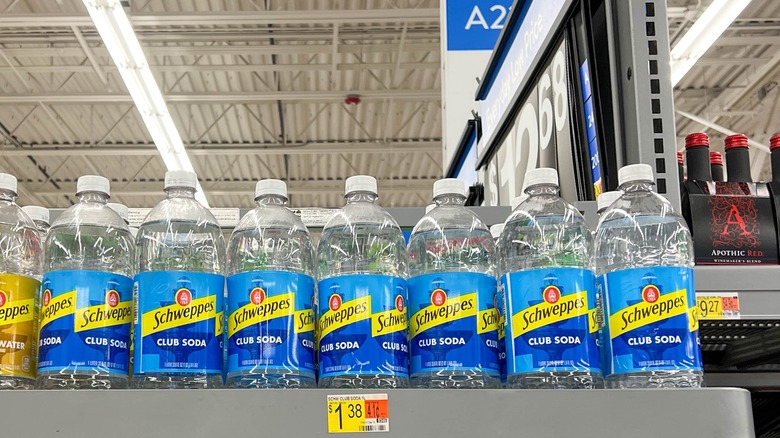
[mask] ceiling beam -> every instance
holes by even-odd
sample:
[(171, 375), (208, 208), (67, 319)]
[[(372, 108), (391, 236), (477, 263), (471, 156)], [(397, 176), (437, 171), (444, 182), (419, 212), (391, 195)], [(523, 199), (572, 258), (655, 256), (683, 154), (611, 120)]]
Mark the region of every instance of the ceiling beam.
[[(421, 179), (395, 180), (378, 179), (378, 190), (380, 194), (393, 193), (422, 193), (429, 197), (433, 184), (438, 178), (425, 178)], [(302, 195), (344, 193), (344, 180), (319, 180), (317, 181), (287, 181), (288, 193), (294, 195)], [(164, 181), (152, 181), (124, 183), (120, 181), (112, 181), (111, 194), (124, 197), (133, 196), (157, 196), (162, 194)], [(209, 195), (215, 196), (240, 195), (253, 195), (256, 181), (252, 180), (240, 181), (218, 181), (201, 180), (201, 184), (214, 186), (209, 189)], [(51, 185), (35, 182), (26, 182), (22, 183), (28, 191), (39, 196), (59, 196), (76, 192), (76, 181), (54, 181), (61, 186), (61, 190), (53, 190)]]
[[(280, 101), (291, 102), (321, 102), (342, 101), (349, 95), (355, 94), (360, 96), (362, 101), (380, 101), (387, 99), (420, 101), (431, 100), (438, 101), (441, 97), (440, 91), (436, 89), (425, 89), (421, 90), (376, 90), (312, 91), (298, 91), (294, 92), (280, 91), (236, 93), (192, 93), (168, 94), (164, 96), (166, 101), (171, 104), (183, 103), (192, 104), (237, 103), (256, 103)], [(17, 95), (5, 94), (0, 96), (0, 105), (36, 104), (42, 101), (49, 105), (64, 104), (105, 104), (128, 103), (132, 102), (131, 96), (127, 94), (24, 94)]]
[[(171, 13), (133, 13), (130, 19), (134, 27), (163, 26), (264, 26), (297, 25), (304, 24), (309, 25), (356, 24), (375, 23), (440, 22), (440, 12), (438, 8), (430, 8), (410, 9), (394, 8), (388, 9), (301, 10), (251, 12), (237, 13), (233, 12)], [(44, 14), (0, 14), (0, 28), (25, 27), (59, 27), (82, 26), (92, 27), (94, 24), (88, 15)]]
[[(211, 144), (194, 146), (184, 144), (190, 156), (213, 156), (217, 154), (222, 156), (239, 155), (316, 155), (336, 153), (395, 154), (430, 153), (441, 151), (441, 139), (429, 139), (427, 140), (396, 141), (324, 142), (317, 142), (297, 144), (293, 143), (272, 145), (262, 144), (251, 145), (242, 143)], [(132, 144), (91, 146), (75, 146), (71, 144), (47, 145), (37, 145), (21, 144), (25, 148), (0, 149), (0, 157), (25, 157), (29, 155), (39, 157), (60, 157), (81, 156), (86, 157), (109, 156), (155, 156), (160, 154), (153, 144)]]
[[(235, 72), (289, 72), (312, 71), (327, 71), (332, 69), (332, 64), (321, 64), (239, 64), (195, 65), (149, 65), (156, 72), (169, 72), (174, 73), (220, 71)], [(17, 66), (13, 67), (5, 66), (0, 66), (0, 74), (14, 74), (16, 70), (21, 73), (62, 73), (66, 72), (89, 73), (94, 71), (93, 66), (72, 64), (70, 65), (51, 65)], [(364, 64), (337, 64), (336, 69), (340, 71), (385, 70), (391, 70), (395, 68), (395, 63), (368, 63)], [(404, 70), (421, 69), (440, 69), (440, 62), (420, 62), (418, 63), (403, 63), (399, 68)], [(117, 68), (113, 65), (99, 65), (101, 69), (113, 70)], [(728, 60), (728, 64), (738, 64), (740, 59)]]

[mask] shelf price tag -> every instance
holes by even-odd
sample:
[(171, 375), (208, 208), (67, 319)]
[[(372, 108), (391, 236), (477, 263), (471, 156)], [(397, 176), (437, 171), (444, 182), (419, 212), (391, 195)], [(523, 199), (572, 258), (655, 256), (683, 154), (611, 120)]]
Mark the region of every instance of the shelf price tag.
[(719, 294), (707, 293), (697, 294), (697, 306), (699, 310), (699, 320), (712, 320), (739, 319), (740, 315), (740, 307), (739, 298), (737, 293), (725, 293)]
[(328, 433), (379, 432), (389, 432), (389, 417), (388, 394), (352, 394), (350, 395), (327, 395), (327, 415)]

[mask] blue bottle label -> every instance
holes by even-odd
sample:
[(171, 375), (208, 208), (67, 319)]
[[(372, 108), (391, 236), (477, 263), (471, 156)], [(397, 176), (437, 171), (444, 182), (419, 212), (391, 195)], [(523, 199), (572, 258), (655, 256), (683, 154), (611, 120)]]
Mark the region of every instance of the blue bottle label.
[(606, 273), (604, 282), (606, 289), (606, 319), (608, 369), (611, 374), (667, 370), (702, 370), (702, 363), (698, 332), (699, 327), (692, 268), (686, 267), (645, 267)]
[(40, 316), (40, 327), (38, 372), (60, 371), (65, 368), (86, 370), (96, 368), (122, 375), (128, 375), (130, 332), (132, 320), (132, 279), (123, 275), (89, 270), (64, 270), (45, 273), (42, 284), (42, 305)]
[(224, 291), (224, 277), (218, 274), (180, 271), (144, 272), (136, 275), (135, 283), (138, 309), (135, 316), (134, 373), (138, 374), (163, 372), (221, 374), (223, 361), (222, 342), (224, 327), (223, 297)]
[(227, 373), (259, 369), (278, 368), (314, 374), (314, 332), (315, 324), (312, 304), (314, 289), (313, 277), (297, 273), (277, 271), (258, 271), (236, 274), (227, 278), (228, 298), (228, 350)]
[(498, 332), (499, 316), (496, 304), (496, 281), (494, 277), (479, 273), (463, 273), (453, 272), (420, 275), (409, 279), (409, 301), (411, 352), (411, 374), (447, 370), (465, 371), (478, 370), (495, 374), (499, 373), (498, 352)]
[(408, 320), (406, 306), (406, 281), (394, 276), (367, 274), (356, 274), (329, 278), (318, 282), (318, 291), (320, 311), (318, 320), (320, 361), (319, 366), (320, 378), (349, 374), (378, 374), (408, 377), (408, 353), (407, 336)]
[(498, 348), (498, 357), (500, 380), (503, 386), (507, 383), (507, 365), (506, 342), (506, 313), (505, 296), (502, 285), (499, 281), (497, 284), (497, 292), (496, 307), (499, 317), (499, 321), (497, 330)]
[(548, 268), (517, 272), (502, 276), (501, 281), (507, 297), (507, 313), (509, 320), (506, 326), (507, 370), (508, 374), (536, 372), (583, 371), (600, 372), (599, 353), (597, 345), (598, 328), (596, 307), (595, 276), (590, 270), (579, 268)]

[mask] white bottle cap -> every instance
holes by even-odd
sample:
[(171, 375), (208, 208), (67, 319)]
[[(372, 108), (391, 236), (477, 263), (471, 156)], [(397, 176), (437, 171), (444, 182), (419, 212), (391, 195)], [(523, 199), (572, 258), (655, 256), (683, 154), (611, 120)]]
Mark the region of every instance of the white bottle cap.
[(378, 194), (377, 189), (377, 182), (374, 177), (365, 175), (357, 175), (347, 178), (345, 185), (345, 195), (356, 192), (369, 192), (374, 194)]
[(26, 206), (21, 208), (32, 220), (37, 221), (41, 221), (49, 224), (50, 215), (49, 210), (43, 207), (39, 206)]
[(619, 198), (623, 195), (623, 191), (610, 191), (602, 193), (598, 196), (597, 201), (597, 208), (599, 212), (607, 208)]
[(556, 170), (552, 168), (536, 168), (538, 169), (533, 169), (526, 172), (524, 180), (524, 186), (529, 188), (535, 185), (544, 184), (558, 185), (558, 174)]
[(179, 187), (196, 189), (198, 181), (196, 173), (194, 172), (183, 170), (174, 170), (165, 172), (165, 179), (164, 188)]
[(525, 194), (521, 195), (514, 198), (510, 201), (510, 206), (512, 211), (516, 210), (519, 205), (527, 199), (529, 198), (529, 195)]
[(137, 237), (138, 229), (137, 227), (128, 227), (131, 234), (133, 238), (135, 238)]
[(16, 194), (17, 192), (17, 178), (12, 175), (4, 173), (0, 173), (0, 190), (6, 190), (11, 191)]
[(110, 196), (110, 183), (108, 179), (104, 177), (95, 175), (85, 175), (78, 178), (76, 194), (87, 192), (96, 192), (103, 193)]
[(505, 226), (505, 224), (501, 223), (490, 226), (490, 230), (491, 236), (495, 239), (499, 238), (503, 231)]
[(431, 212), (435, 207), (436, 209), (436, 204), (430, 204), (426, 206), (425, 210), (425, 214), (427, 214)]
[(277, 179), (263, 179), (256, 183), (255, 195), (255, 199), (265, 195), (275, 195), (283, 197), (286, 199), (288, 196), (287, 187), (285, 182)]
[(463, 181), (455, 178), (446, 178), (435, 181), (433, 187), (433, 199), (446, 194), (452, 194), (459, 195), (464, 197), (468, 197), (468, 189)]
[(129, 211), (128, 207), (123, 204), (117, 203), (108, 203), (107, 206), (118, 214), (126, 223), (129, 222)]
[(634, 164), (625, 166), (619, 169), (618, 174), (618, 180), (620, 186), (628, 182), (641, 181), (654, 182), (654, 177), (652, 167), (646, 164)]

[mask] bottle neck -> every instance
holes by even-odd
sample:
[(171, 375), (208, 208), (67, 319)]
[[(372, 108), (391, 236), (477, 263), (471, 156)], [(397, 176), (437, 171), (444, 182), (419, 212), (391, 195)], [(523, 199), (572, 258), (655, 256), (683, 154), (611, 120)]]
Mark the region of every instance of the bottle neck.
[(347, 204), (351, 204), (358, 203), (362, 202), (375, 203), (378, 196), (377, 194), (369, 192), (349, 192), (345, 197)]
[(530, 196), (549, 195), (558, 196), (560, 190), (559, 186), (552, 184), (537, 184), (526, 189), (526, 193)]
[(277, 195), (262, 195), (256, 199), (256, 204), (259, 206), (284, 206), (287, 202), (287, 198)]
[(726, 164), (729, 182), (752, 182), (750, 170), (749, 150), (747, 148), (737, 147), (726, 151)]
[(693, 181), (712, 181), (710, 166), (709, 148), (706, 146), (698, 146), (696, 147), (689, 147), (686, 151), (687, 171), (688, 180)]
[(165, 189), (166, 194), (169, 199), (174, 198), (194, 198), (196, 190), (194, 188), (184, 187), (170, 187)]
[(653, 182), (645, 181), (627, 181), (618, 188), (626, 193), (633, 192), (652, 192), (654, 184)]
[(773, 179), (774, 182), (780, 183), (780, 148), (776, 148), (771, 151), (771, 163)]
[(433, 199), (434, 203), (438, 206), (464, 206), (465, 204), (466, 198), (461, 195), (457, 194), (442, 194)]
[(17, 195), (13, 192), (9, 190), (0, 190), (0, 201), (13, 202), (15, 202)]
[(77, 195), (80, 202), (84, 203), (89, 202), (99, 203), (104, 205), (108, 203), (109, 195), (101, 192), (85, 192)]
[(711, 167), (712, 181), (719, 182), (723, 182), (724, 180), (724, 175), (723, 166), (719, 164), (711, 164)]

